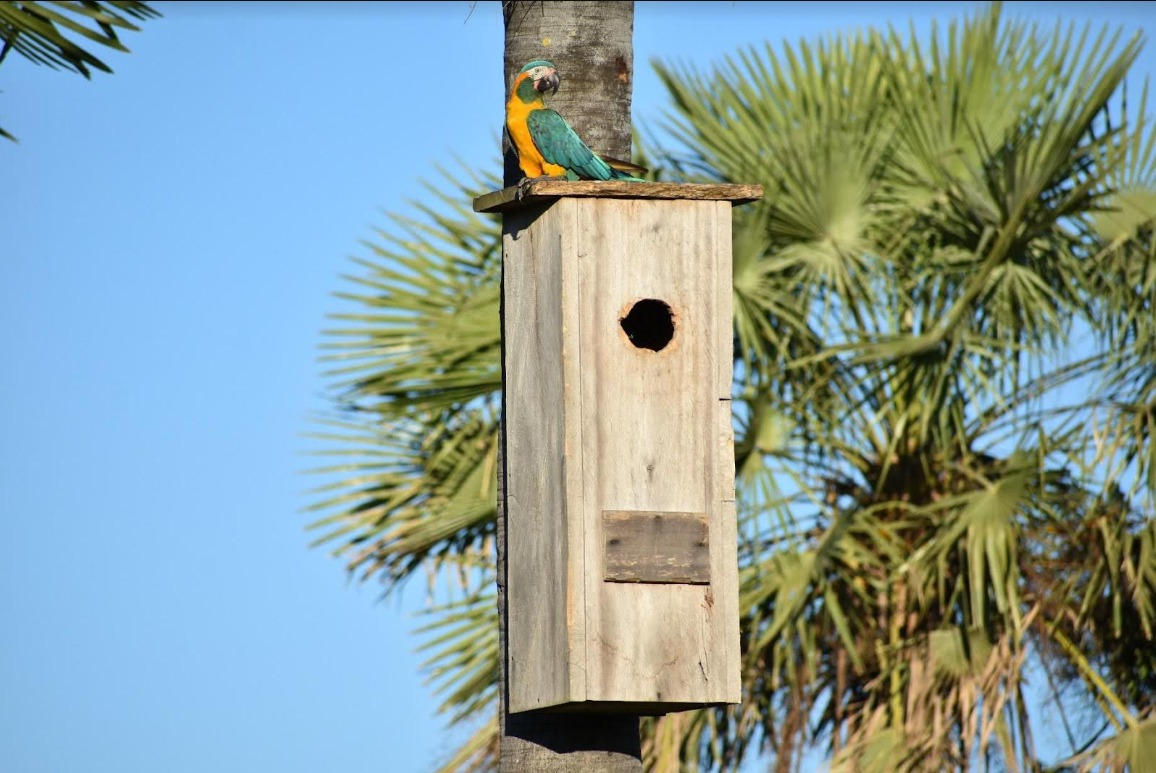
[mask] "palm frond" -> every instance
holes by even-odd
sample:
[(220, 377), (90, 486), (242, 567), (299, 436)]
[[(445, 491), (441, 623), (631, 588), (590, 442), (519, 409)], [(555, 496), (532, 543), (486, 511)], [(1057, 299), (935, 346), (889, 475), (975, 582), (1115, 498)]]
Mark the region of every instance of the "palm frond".
[[(10, 53), (14, 52), (37, 64), (72, 71), (90, 79), (93, 69), (112, 73), (107, 64), (70, 36), (76, 36), (113, 50), (128, 52), (119, 37), (119, 32), (140, 30), (133, 22), (157, 18), (162, 14), (140, 0), (92, 0), (36, 2), (31, 0), (0, 3), (0, 63)], [(14, 136), (0, 127), (0, 136), (15, 141)]]
[(464, 182), (443, 169), (443, 178), (458, 190), (457, 196), (427, 187), (443, 208), (415, 202), (420, 217), (394, 217), (395, 231), (378, 233), (382, 243), (367, 244), (375, 258), (355, 261), (366, 273), (348, 277), (359, 291), (338, 294), (357, 309), (332, 315), (345, 325), (331, 330), (323, 359), (331, 366), (341, 416), (330, 421), (336, 432), (317, 438), (337, 445), (333, 453), (352, 461), (322, 468), (317, 472), (341, 477), (320, 490), (312, 511), (325, 514), (310, 526), (324, 532), (315, 544), (339, 542), (334, 554), (344, 557), (349, 570), (398, 582), (423, 566), (436, 568), (456, 556), (481, 553), (493, 531), (499, 395), (501, 385), (498, 292), (501, 235), (494, 219), (474, 213), (467, 202), (497, 181), (467, 173)]

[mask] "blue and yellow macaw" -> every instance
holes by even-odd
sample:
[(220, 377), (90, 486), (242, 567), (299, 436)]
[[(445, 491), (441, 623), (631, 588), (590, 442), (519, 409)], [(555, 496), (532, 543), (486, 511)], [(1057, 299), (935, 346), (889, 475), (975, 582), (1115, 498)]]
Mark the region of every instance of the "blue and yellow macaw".
[(545, 60), (534, 60), (525, 65), (515, 79), (506, 108), (506, 128), (517, 154), (520, 168), (529, 180), (545, 176), (562, 177), (568, 180), (619, 180), (642, 181), (625, 170), (643, 173), (647, 170), (628, 163), (600, 157), (589, 148), (560, 114), (544, 105), (543, 94), (548, 90), (556, 94), (560, 79), (554, 64)]

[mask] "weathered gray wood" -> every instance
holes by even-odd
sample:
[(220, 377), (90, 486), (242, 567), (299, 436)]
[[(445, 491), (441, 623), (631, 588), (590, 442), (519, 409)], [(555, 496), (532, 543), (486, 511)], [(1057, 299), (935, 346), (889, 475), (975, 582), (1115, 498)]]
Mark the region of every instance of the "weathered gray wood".
[(562, 408), (573, 401), (578, 351), (563, 331), (578, 326), (576, 305), (560, 302), (575, 282), (573, 261), (563, 260), (562, 245), (572, 241), (572, 221), (555, 217), (535, 227), (545, 209), (544, 205), (505, 214), (504, 223), (507, 238), (503, 265), (504, 293), (504, 410), (507, 420), (507, 560), (519, 579), (534, 571), (533, 581), (513, 582), (508, 591), (508, 626), (521, 635), (510, 638), (508, 656), (510, 704), (517, 711), (585, 699), (585, 674), (581, 651), (572, 646), (572, 639), (581, 640), (584, 617), (576, 609), (583, 603), (576, 590), (581, 588), (583, 539), (581, 520), (570, 516), (574, 504), (565, 497), (582, 474), (580, 465), (567, 465), (566, 448), (576, 443), (577, 426), (566, 427)]
[[(601, 509), (705, 512), (709, 518), (712, 550), (723, 550), (718, 477), (726, 467), (717, 442), (718, 397), (729, 394), (730, 380), (719, 384), (719, 356), (731, 360), (731, 346), (719, 351), (720, 326), (730, 335), (731, 319), (718, 316), (719, 283), (730, 284), (730, 275), (718, 276), (720, 253), (729, 254), (730, 209), (727, 205), (725, 230), (716, 220), (720, 207), (712, 200), (659, 200), (563, 199), (579, 208), (576, 251), (580, 268), (582, 381), (584, 515), (588, 532), (597, 534)], [(738, 630), (723, 631), (714, 604), (715, 595), (737, 594), (736, 568), (720, 557), (710, 585), (605, 583), (596, 562), (601, 551), (587, 551), (587, 700), (698, 702), (705, 705), (738, 701), (739, 695), (727, 693), (725, 671), (738, 665)], [(659, 352), (633, 347), (618, 322), (635, 302), (642, 298), (659, 299), (671, 307), (675, 325), (674, 340)], [(730, 563), (736, 561), (734, 545), (727, 545)]]
[(603, 510), (604, 580), (615, 582), (674, 583), (705, 584), (710, 583), (709, 523), (705, 513), (679, 513), (644, 511)]
[[(551, 709), (653, 713), (738, 702), (739, 643), (731, 417), (730, 204), (725, 199), (658, 200), (569, 197), (506, 213), (503, 304), (506, 366), (509, 674), (510, 712)], [(707, 556), (683, 562), (696, 568), (681, 582), (616, 582), (615, 553), (607, 550), (604, 510), (702, 514)], [(658, 351), (633, 344), (620, 322), (644, 298), (669, 306), (674, 336)]]
[(545, 179), (530, 183), (519, 197), (519, 187), (513, 186), (479, 196), (473, 202), (474, 210), (480, 212), (503, 212), (537, 204), (562, 197), (637, 198), (667, 200), (698, 200), (727, 201), (734, 205), (755, 201), (763, 198), (764, 186), (752, 184), (711, 184), (610, 181), (572, 181)]
[(711, 494), (719, 504), (718, 517), (718, 539), (728, 549), (712, 552), (712, 574), (731, 578), (713, 598), (720, 630), (730, 637), (724, 644), (727, 649), (724, 692), (729, 696), (739, 696), (741, 692), (741, 667), (739, 603), (737, 564), (737, 517), (735, 501), (735, 472), (732, 394), (734, 373), (733, 348), (733, 292), (732, 217), (731, 208), (727, 202), (717, 202), (714, 206), (714, 244), (725, 246), (715, 251), (715, 315), (729, 322), (714, 329), (713, 352), (715, 395), (718, 399), (713, 427), (716, 433), (714, 456), (716, 489)]

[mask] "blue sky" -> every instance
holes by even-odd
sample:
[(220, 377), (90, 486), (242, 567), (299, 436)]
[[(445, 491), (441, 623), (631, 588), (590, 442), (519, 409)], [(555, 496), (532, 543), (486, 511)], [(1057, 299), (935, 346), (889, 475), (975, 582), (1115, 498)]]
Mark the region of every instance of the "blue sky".
[[(348, 582), (339, 562), (307, 544), (309, 417), (326, 406), (318, 350), (326, 314), (341, 308), (332, 295), (386, 211), (405, 211), (434, 163), (494, 164), (502, 103), (502, 29), (498, 2), (427, 3), (156, 3), (165, 16), (125, 39), (132, 54), (106, 54), (116, 74), (87, 80), (10, 57), (0, 69), (0, 124), (22, 139), (19, 145), (0, 141), (0, 270), (0, 506), (0, 771), (23, 773), (429, 770), (452, 744), (420, 672), (412, 613), (422, 600), (418, 585), (382, 603), (380, 586)], [(657, 56), (706, 66), (743, 45), (805, 38), (864, 25), (954, 18), (977, 3), (638, 3), (635, 26), (635, 119), (655, 121), (666, 102), (648, 61)], [(1049, 21), (1062, 17), (1154, 29), (1156, 10), (1144, 3), (1009, 3), (1007, 12)], [(1148, 44), (1134, 72), (1156, 76), (1156, 46)]]

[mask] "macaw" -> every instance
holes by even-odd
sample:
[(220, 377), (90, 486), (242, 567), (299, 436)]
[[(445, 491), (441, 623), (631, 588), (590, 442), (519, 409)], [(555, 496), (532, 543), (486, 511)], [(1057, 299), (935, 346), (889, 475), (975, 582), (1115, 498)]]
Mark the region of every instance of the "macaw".
[(518, 156), (519, 166), (528, 179), (543, 177), (563, 177), (568, 180), (618, 180), (643, 181), (628, 172), (645, 173), (645, 169), (632, 164), (598, 156), (583, 141), (559, 113), (545, 106), (542, 95), (548, 90), (555, 94), (561, 81), (553, 63), (545, 60), (534, 60), (525, 65), (515, 79), (506, 108), (506, 128)]

